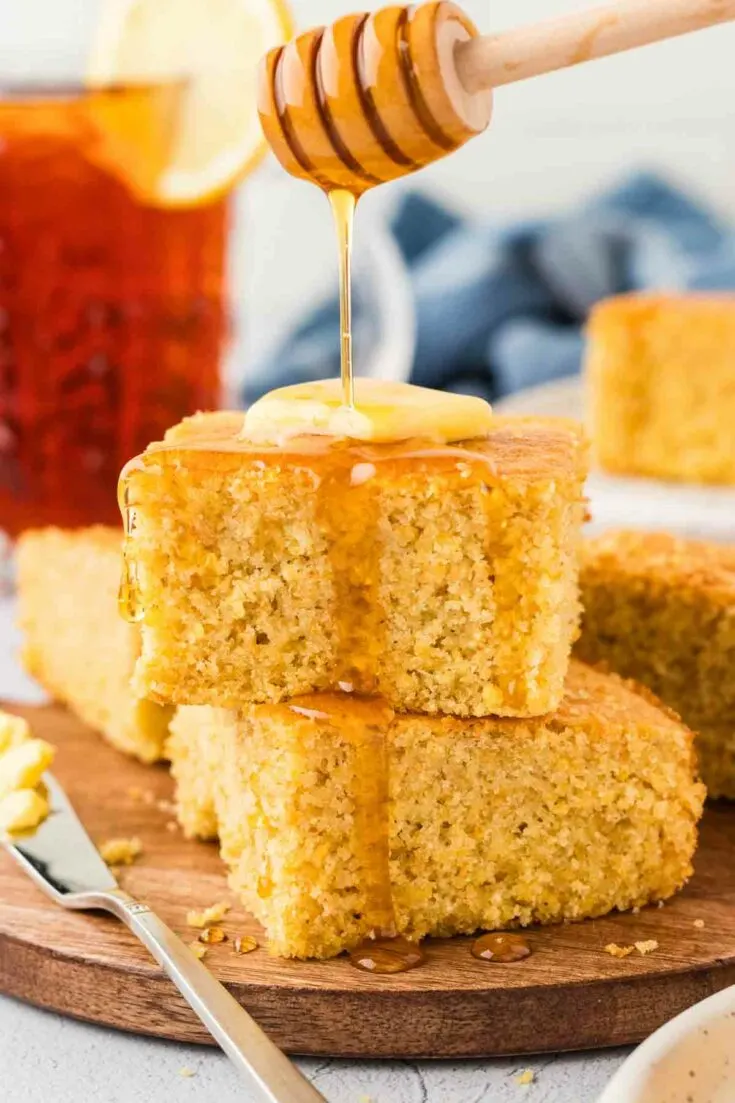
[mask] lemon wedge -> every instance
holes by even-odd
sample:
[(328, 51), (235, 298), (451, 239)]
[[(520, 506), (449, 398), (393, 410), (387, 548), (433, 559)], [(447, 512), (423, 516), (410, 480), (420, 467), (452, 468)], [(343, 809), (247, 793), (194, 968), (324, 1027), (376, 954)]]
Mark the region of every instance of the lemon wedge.
[(154, 82), (181, 82), (181, 103), (170, 157), (151, 188), (150, 200), (164, 207), (200, 206), (224, 194), (262, 158), (267, 148), (258, 117), (256, 102), (256, 72), (262, 54), (293, 35), (291, 19), (283, 0), (107, 0), (102, 12), (88, 70), (88, 82), (91, 86), (144, 84)]

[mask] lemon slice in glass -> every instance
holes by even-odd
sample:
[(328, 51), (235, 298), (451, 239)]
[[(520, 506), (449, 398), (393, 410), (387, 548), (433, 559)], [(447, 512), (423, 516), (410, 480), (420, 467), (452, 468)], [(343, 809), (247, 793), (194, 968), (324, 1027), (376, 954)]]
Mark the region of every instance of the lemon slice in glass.
[(199, 206), (225, 193), (260, 160), (268, 148), (260, 127), (256, 104), (256, 77), (259, 60), (265, 52), (292, 36), (291, 18), (283, 0), (107, 0), (102, 12), (89, 64), (88, 82), (91, 86), (136, 84), (158, 82), (182, 82), (180, 109), (170, 157), (151, 188), (150, 200), (162, 206)]

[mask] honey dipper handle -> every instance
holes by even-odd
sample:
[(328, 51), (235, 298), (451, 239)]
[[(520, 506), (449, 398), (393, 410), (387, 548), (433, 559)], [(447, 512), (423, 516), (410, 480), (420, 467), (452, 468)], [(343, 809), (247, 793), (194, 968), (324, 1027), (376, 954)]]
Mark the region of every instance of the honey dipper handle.
[(472, 93), (489, 89), (694, 31), (735, 19), (735, 0), (620, 0), (620, 2), (547, 21), (501, 34), (473, 38), (457, 47), (455, 58), (458, 76), (466, 91)]

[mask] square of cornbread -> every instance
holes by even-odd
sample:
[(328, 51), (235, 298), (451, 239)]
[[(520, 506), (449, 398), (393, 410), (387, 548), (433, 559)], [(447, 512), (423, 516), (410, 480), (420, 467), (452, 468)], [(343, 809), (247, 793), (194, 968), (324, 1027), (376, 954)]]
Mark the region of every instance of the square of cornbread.
[[(572, 662), (561, 707), (547, 717), (463, 719), (394, 713), (383, 704), (344, 695), (312, 695), (286, 704), (253, 706), (239, 713), (201, 706), (178, 709), (168, 750), (177, 784), (178, 815), (190, 831), (203, 821), (208, 833), (216, 822), (232, 886), (248, 909), (265, 925), (273, 953), (297, 957), (329, 957), (354, 946), (373, 929), (391, 926), (411, 938), (580, 919), (669, 897), (688, 879), (705, 789), (697, 779), (691, 733), (674, 714), (618, 678)], [(208, 799), (200, 781), (206, 776), (212, 785)]]
[(577, 425), (561, 420), (499, 419), (488, 437), (444, 447), (425, 443), (368, 444), (308, 436), (280, 448), (248, 444), (224, 433), (222, 416), (208, 439), (205, 414), (129, 464), (121, 480), (121, 497), (130, 522), (126, 548), (143, 642), (134, 682), (138, 694), (163, 702), (238, 708), (247, 703), (274, 702), (305, 693), (345, 689), (382, 695), (398, 710), (461, 715), (536, 715), (557, 706), (578, 619), (577, 569), (587, 451)]
[(711, 795), (735, 798), (735, 547), (682, 539), (663, 533), (617, 531), (583, 542), (581, 586), (584, 609), (582, 633), (576, 650), (584, 660), (603, 661), (622, 674), (645, 684), (680, 714), (696, 734), (702, 776)]
[(735, 294), (710, 295), (626, 295), (602, 302), (592, 312), (588, 330), (586, 369), (590, 427), (596, 461), (608, 471), (698, 483), (735, 484)]
[(113, 746), (148, 763), (162, 757), (171, 709), (132, 695), (129, 683), (140, 648), (140, 634), (136, 627), (126, 624), (118, 615), (122, 533), (116, 528), (96, 526), (73, 531), (50, 528), (26, 531), (17, 544), (19, 623), (24, 635), (22, 660), (25, 667), (55, 698), (65, 703), (86, 723), (103, 734)]

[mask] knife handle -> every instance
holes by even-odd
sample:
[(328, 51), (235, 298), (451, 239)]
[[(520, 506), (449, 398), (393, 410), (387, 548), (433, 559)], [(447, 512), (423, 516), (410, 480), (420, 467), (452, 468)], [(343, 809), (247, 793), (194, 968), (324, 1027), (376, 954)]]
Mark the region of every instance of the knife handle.
[(306, 1080), (295, 1066), (184, 943), (148, 906), (135, 900), (121, 889), (99, 895), (98, 905), (118, 917), (147, 948), (233, 1063), (257, 1091), (264, 1103), (325, 1103), (324, 1097)]

